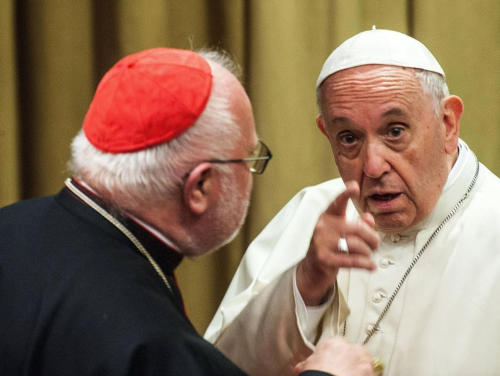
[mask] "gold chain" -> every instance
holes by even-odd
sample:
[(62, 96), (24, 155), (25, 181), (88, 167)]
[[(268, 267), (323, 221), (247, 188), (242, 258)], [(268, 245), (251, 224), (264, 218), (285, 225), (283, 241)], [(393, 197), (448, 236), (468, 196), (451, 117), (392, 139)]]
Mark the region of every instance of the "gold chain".
[(78, 189), (68, 177), (65, 182), (66, 187), (84, 202), (98, 213), (112, 224), (126, 236), (134, 245), (137, 249), (149, 262), (153, 268), (163, 281), (172, 295), (173, 293), (172, 288), (162, 270), (139, 240), (120, 222), (108, 212)]

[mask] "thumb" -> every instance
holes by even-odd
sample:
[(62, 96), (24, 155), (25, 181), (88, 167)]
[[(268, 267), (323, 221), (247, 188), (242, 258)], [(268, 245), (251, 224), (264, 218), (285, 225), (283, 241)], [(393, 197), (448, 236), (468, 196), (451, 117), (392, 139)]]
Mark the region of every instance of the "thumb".
[(375, 228), (375, 221), (373, 215), (370, 213), (366, 212), (361, 215), (361, 219), (364, 223), (368, 224), (371, 228)]
[(305, 360), (300, 362), (295, 365), (294, 370), (295, 374), (297, 375), (301, 372), (303, 371), (305, 364)]
[(353, 199), (359, 197), (360, 191), (358, 183), (354, 181), (349, 181), (345, 183), (347, 189), (336, 197), (326, 210), (326, 213), (337, 216), (345, 216), (347, 205), (349, 199)]

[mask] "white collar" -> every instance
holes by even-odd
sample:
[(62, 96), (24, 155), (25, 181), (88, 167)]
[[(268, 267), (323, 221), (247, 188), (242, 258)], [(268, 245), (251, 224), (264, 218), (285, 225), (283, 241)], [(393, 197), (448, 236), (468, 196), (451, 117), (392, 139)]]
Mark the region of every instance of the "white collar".
[(449, 174), (445, 185), (442, 191), (444, 191), (454, 183), (460, 174), (464, 167), (466, 161), (468, 157), (471, 152), (467, 144), (463, 140), (459, 139), (458, 148), (458, 156)]
[(130, 213), (126, 213), (127, 217), (128, 217), (149, 232), (159, 240), (174, 250), (179, 253), (182, 253), (177, 245), (158, 230), (152, 226)]

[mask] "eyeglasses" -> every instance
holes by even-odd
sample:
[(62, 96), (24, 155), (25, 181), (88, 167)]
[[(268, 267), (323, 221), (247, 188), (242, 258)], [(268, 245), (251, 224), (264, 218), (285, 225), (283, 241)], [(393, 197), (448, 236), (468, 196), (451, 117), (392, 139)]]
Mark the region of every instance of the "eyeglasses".
[(265, 143), (259, 140), (258, 146), (254, 151), (250, 157), (237, 159), (229, 159), (225, 160), (221, 159), (214, 159), (206, 160), (203, 162), (218, 163), (247, 163), (250, 172), (257, 174), (261, 174), (264, 172), (269, 161), (272, 157), (272, 153)]

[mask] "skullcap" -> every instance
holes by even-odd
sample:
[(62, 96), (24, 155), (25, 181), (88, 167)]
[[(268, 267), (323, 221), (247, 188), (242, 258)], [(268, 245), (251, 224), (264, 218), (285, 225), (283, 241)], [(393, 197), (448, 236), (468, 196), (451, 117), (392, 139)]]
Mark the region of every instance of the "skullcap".
[(427, 48), (422, 43), (415, 39), (402, 33), (390, 30), (376, 29), (362, 32), (346, 40), (332, 52), (325, 62), (317, 80), (316, 87), (319, 87), (322, 82), (329, 76), (339, 71), (354, 67), (371, 64), (375, 64), (390, 65), (413, 68), (417, 68), (429, 71), (435, 72), (445, 77), (444, 72), (437, 60)]
[(148, 148), (168, 141), (176, 137), (194, 124), (203, 111), (210, 96), (212, 84), (212, 74), (208, 62), (198, 54), (192, 51), (167, 48), (154, 48), (126, 56), (115, 64), (104, 76), (98, 86), (83, 123), (83, 130), (90, 143), (103, 152), (113, 153), (132, 152)]

